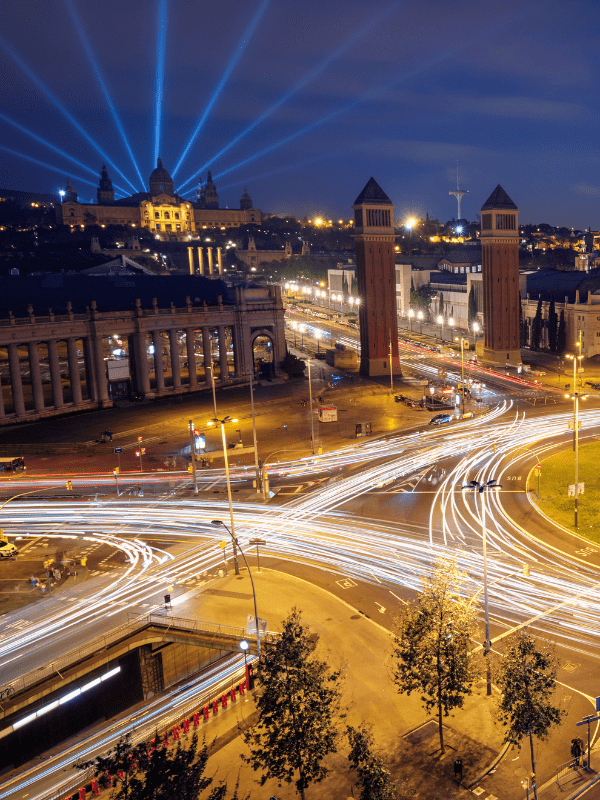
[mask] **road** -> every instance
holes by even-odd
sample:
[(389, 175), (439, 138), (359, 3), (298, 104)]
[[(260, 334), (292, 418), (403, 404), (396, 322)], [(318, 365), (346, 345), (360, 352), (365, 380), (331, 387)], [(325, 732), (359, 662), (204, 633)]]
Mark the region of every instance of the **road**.
[[(498, 479), (503, 488), (485, 498), (491, 637), (497, 650), (508, 631), (525, 624), (542, 639), (555, 643), (564, 665), (559, 676), (571, 703), (572, 715), (587, 713), (597, 692), (600, 618), (600, 552), (539, 517), (525, 490), (526, 475), (541, 453), (568, 445), (567, 421), (571, 415), (558, 407), (524, 410), (510, 397), (512, 389), (519, 396), (521, 384), (498, 374), (491, 381), (509, 397), (481, 416), (440, 429), (422, 425), (410, 431), (359, 442), (323, 455), (280, 464), (271, 472), (273, 485), (300, 482), (302, 490), (264, 505), (235, 499), (236, 532), (244, 550), (255, 536), (265, 539), (264, 564), (313, 580), (385, 626), (391, 626), (393, 609), (413, 596), (436, 557), (454, 557), (468, 577), (464, 586), (465, 596), (479, 598), (482, 584), (482, 500), (460, 488), (470, 480)], [(187, 591), (201, 590), (222, 565), (221, 532), (209, 524), (213, 518), (228, 519), (228, 506), (222, 494), (215, 499), (205, 490), (200, 503), (189, 494), (190, 475), (168, 476), (176, 485), (176, 496), (163, 491), (154, 497), (12, 502), (3, 510), (3, 526), (9, 535), (35, 539), (72, 536), (127, 553), (129, 566), (116, 576), (101, 575), (68, 589), (71, 594), (45, 600), (41, 615), (36, 606), (2, 618), (3, 639), (0, 645), (0, 676), (4, 685), (60, 656), (80, 641), (98, 636), (123, 620), (128, 613), (140, 614), (159, 605), (171, 586), (174, 605)], [(571, 731), (565, 724), (539, 756), (540, 774), (549, 774)], [(403, 348), (403, 363), (420, 376), (439, 367), (438, 356), (416, 357), (408, 345)], [(581, 413), (583, 438), (598, 436), (600, 419), (597, 408)], [(105, 487), (109, 478), (74, 478), (75, 492), (85, 480), (86, 490)], [(252, 477), (243, 470), (234, 473), (241, 489), (249, 489)], [(223, 482), (221, 470), (212, 470), (204, 488)], [(29, 479), (11, 483), (11, 491), (29, 486)], [(54, 481), (58, 487), (63, 477), (45, 478), (43, 485)]]

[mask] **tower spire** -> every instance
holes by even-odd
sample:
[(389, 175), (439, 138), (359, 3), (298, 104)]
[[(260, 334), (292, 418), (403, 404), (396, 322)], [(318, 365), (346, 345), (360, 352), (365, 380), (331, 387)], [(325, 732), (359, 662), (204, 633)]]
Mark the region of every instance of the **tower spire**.
[(449, 191), (449, 195), (453, 195), (457, 198), (458, 206), (458, 215), (457, 220), (462, 219), (461, 212), (461, 201), (462, 197), (468, 194), (468, 190), (460, 190), (459, 183), (458, 160), (457, 162), (457, 170), (456, 168), (457, 176), (457, 187), (456, 191)]

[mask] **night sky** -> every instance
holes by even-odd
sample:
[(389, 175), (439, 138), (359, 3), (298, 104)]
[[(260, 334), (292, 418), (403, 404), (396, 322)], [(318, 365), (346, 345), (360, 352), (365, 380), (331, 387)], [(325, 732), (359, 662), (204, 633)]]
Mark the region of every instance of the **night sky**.
[[(257, 207), (270, 213), (349, 218), (353, 201), (372, 174), (395, 203), (398, 219), (425, 215), (445, 221), (456, 217), (456, 200), (447, 193), (456, 187), (457, 160), (461, 186), (470, 192), (463, 200), (462, 215), (472, 220), (498, 182), (521, 209), (521, 222), (600, 228), (600, 188), (598, 130), (600, 3), (596, 0), (524, 2), (520, 0), (403, 0), (142, 0), (2, 0), (0, 8), (0, 187), (54, 193), (70, 178), (83, 201), (93, 199), (103, 161), (114, 183), (128, 194), (145, 189), (157, 149), (181, 194), (196, 186), (197, 179), (184, 183), (201, 168), (211, 167), (222, 206), (237, 207), (245, 185)], [(103, 150), (101, 155), (45, 94), (47, 90)], [(113, 105), (143, 179), (143, 185), (108, 105)], [(261, 122), (225, 152), (217, 155), (258, 118)], [(16, 123), (57, 149), (53, 150), (10, 123)], [(181, 166), (175, 169), (193, 133), (197, 133)], [(58, 150), (82, 163), (69, 162)]]

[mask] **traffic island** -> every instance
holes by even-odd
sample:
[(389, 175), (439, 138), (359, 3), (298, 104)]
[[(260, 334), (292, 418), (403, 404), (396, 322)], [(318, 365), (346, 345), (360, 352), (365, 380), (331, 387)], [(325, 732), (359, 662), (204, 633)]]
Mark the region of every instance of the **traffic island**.
[(572, 449), (564, 450), (541, 461), (541, 469), (535, 468), (530, 472), (527, 481), (527, 493), (544, 514), (559, 525), (600, 544), (600, 480), (598, 476), (598, 464), (600, 460), (600, 442), (593, 442), (579, 446), (578, 481), (579, 485), (578, 504), (578, 527), (574, 526), (574, 492), (575, 454)]

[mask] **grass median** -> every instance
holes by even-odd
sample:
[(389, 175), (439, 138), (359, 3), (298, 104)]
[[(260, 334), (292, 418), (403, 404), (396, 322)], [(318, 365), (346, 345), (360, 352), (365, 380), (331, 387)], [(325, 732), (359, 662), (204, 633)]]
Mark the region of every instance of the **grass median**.
[[(546, 459), (541, 462), (540, 491), (539, 507), (542, 511), (559, 524), (588, 538), (593, 542), (600, 543), (600, 441), (579, 446), (579, 483), (583, 482), (585, 486), (584, 494), (578, 497), (578, 528), (574, 528), (574, 497), (568, 497), (568, 486), (574, 484), (575, 464), (575, 454), (572, 449), (563, 451)], [(535, 469), (530, 474), (527, 489), (537, 497), (538, 485), (537, 471)]]

